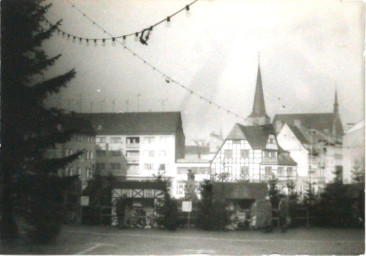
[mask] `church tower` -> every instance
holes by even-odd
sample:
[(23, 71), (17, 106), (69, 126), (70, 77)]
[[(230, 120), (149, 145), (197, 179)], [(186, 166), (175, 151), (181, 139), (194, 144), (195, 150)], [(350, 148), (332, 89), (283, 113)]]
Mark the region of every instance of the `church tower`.
[(266, 114), (264, 97), (263, 90), (262, 81), (261, 76), (260, 65), (258, 62), (258, 69), (256, 87), (252, 112), (248, 117), (249, 125), (265, 125), (270, 124), (270, 119), (268, 115)]

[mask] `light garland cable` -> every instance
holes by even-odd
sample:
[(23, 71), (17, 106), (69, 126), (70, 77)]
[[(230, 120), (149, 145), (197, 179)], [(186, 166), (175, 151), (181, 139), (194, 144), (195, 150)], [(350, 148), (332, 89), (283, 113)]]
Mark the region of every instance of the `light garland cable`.
[[(168, 75), (156, 67), (145, 59), (129, 48), (122, 43), (124, 42), (119, 41), (120, 37), (119, 38), (115, 37), (111, 34), (108, 32), (101, 26), (80, 9), (68, 0), (65, 1), (68, 2), (68, 3), (86, 18), (94, 25), (101, 29), (104, 33), (110, 36), (110, 38), (116, 38), (115, 41), (122, 45), (124, 49), (131, 53), (132, 55), (142, 61), (142, 63), (148, 66), (154, 71), (161, 75), (165, 80), (165, 82), (169, 84), (170, 83), (175, 84), (179, 86), (193, 95), (197, 97), (201, 100), (206, 102), (216, 107), (220, 110), (224, 111), (228, 114), (235, 116), (236, 118), (240, 118), (244, 120), (245, 121), (248, 119), (218, 104), (206, 97), (197, 93), (185, 86), (181, 83), (173, 79)], [(197, 0), (191, 3), (192, 4), (199, 0)], [(178, 13), (179, 13), (179, 11), (174, 14), (174, 15)]]
[[(134, 37), (139, 39), (142, 44), (146, 45), (150, 35), (150, 32), (157, 26), (165, 22), (170, 22), (171, 18), (183, 11), (190, 12), (190, 7), (199, 0), (195, 0), (185, 6), (172, 14), (150, 26), (139, 31), (127, 34), (117, 36), (113, 36), (109, 34), (106, 30), (99, 25), (78, 8), (75, 4), (72, 3), (68, 0), (66, 0), (72, 7), (80, 12), (85, 17), (102, 30), (104, 33), (109, 35), (110, 37), (93, 38), (89, 37), (83, 37), (72, 34), (58, 28), (57, 27), (57, 32), (62, 34), (63, 36), (67, 36), (68, 38), (72, 38), (77, 41), (82, 42), (84, 39), (88, 43), (89, 41), (96, 43), (99, 41), (105, 42), (110, 40), (114, 43), (117, 39), (121, 39), (125, 40), (128, 37), (134, 36)], [(44, 17), (46, 23), (52, 26), (54, 24)]]

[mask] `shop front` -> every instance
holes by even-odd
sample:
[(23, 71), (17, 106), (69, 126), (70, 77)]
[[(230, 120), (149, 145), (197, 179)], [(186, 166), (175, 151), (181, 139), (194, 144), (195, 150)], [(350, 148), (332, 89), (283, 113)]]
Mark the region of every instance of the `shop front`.
[(121, 182), (117, 182), (113, 184), (112, 192), (111, 223), (114, 226), (118, 224), (117, 211), (117, 203), (119, 199), (124, 201), (123, 207), (124, 217), (124, 222), (127, 227), (134, 227), (145, 228), (154, 227), (156, 224), (155, 220), (157, 219), (157, 208), (160, 206), (164, 199), (165, 183), (157, 181), (156, 182), (148, 181), (125, 181)]
[(213, 185), (213, 195), (215, 200), (219, 200), (224, 201), (226, 205), (226, 209), (230, 215), (231, 223), (227, 228), (230, 229), (236, 229), (240, 228), (244, 229), (250, 227), (251, 223), (250, 223), (253, 205), (258, 201), (263, 201), (267, 195), (267, 184), (263, 183), (225, 182), (214, 182)]

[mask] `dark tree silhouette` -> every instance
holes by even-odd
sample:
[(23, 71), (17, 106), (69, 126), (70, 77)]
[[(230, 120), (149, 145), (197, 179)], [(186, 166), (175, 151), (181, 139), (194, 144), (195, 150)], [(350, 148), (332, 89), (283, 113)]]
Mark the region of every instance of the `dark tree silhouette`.
[(60, 91), (75, 75), (74, 68), (64, 74), (45, 79), (45, 71), (59, 59), (61, 55), (49, 57), (42, 48), (43, 41), (49, 38), (60, 23), (50, 27), (43, 22), (45, 14), (50, 7), (39, 0), (3, 0), (1, 4), (2, 12), (2, 101), (2, 168), (3, 174), (2, 201), (3, 211), (0, 226), (2, 239), (14, 238), (18, 236), (18, 231), (14, 216), (14, 201), (15, 183), (20, 182), (16, 187), (21, 188), (18, 192), (25, 197), (18, 194), (17, 198), (24, 199), (21, 205), (28, 206), (26, 219), (31, 226), (35, 239), (33, 241), (46, 242), (58, 235), (62, 197), (62, 190), (71, 182), (71, 178), (62, 178), (57, 176), (57, 171), (78, 157), (83, 152), (79, 152), (65, 158), (47, 159), (45, 153), (57, 143), (66, 143), (74, 131), (67, 131), (62, 128), (61, 110), (44, 106), (44, 101), (47, 97)]

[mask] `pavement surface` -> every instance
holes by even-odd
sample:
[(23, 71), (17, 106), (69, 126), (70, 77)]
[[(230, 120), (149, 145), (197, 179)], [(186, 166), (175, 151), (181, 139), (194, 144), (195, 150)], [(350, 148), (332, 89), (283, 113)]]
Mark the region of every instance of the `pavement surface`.
[(359, 255), (365, 253), (365, 231), (360, 229), (339, 229), (303, 228), (289, 229), (285, 234), (276, 229), (270, 233), (263, 233), (259, 231), (236, 231), (214, 232), (188, 229), (172, 231), (149, 229), (128, 229), (120, 230), (114, 227), (104, 226), (65, 226), (57, 241), (49, 245), (28, 245), (22, 241), (2, 244), (0, 254), (40, 254), (107, 255), (187, 255), (192, 254), (197, 255), (257, 255), (270, 254), (293, 255), (297, 254), (336, 255)]

